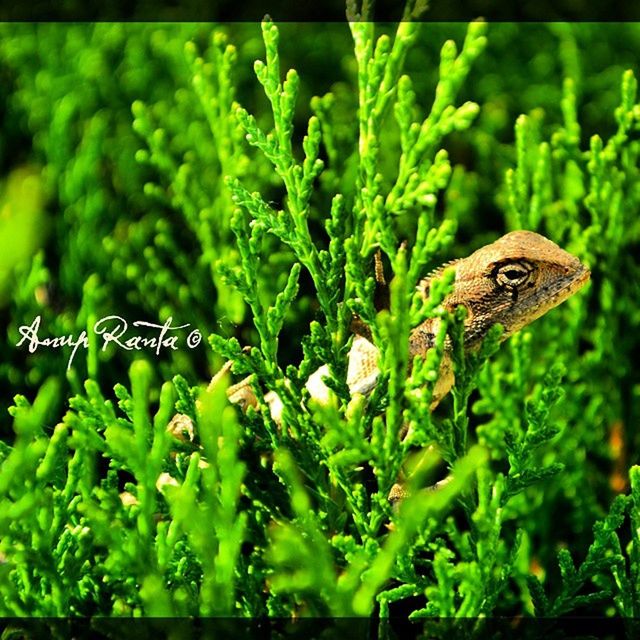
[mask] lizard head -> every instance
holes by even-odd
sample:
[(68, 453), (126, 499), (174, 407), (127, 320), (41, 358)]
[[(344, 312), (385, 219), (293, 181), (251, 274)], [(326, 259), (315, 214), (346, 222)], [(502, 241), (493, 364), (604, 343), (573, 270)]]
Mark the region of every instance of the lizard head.
[(453, 310), (460, 303), (468, 309), (466, 339), (471, 343), (482, 339), (491, 325), (498, 323), (504, 325), (504, 339), (541, 316), (564, 301), (586, 284), (590, 277), (590, 271), (580, 260), (543, 236), (530, 231), (515, 231), (505, 235), (493, 243), (481, 248), (465, 259), (456, 261), (456, 274), (454, 290), (444, 303)]

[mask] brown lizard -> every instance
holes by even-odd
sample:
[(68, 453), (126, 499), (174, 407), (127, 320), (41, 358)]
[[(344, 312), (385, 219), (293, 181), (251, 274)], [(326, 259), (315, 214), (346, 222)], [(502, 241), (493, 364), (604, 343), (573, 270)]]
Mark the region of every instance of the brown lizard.
[[(455, 271), (454, 290), (444, 299), (443, 306), (451, 311), (461, 304), (467, 309), (464, 338), (466, 349), (471, 350), (479, 346), (490, 327), (499, 322), (504, 327), (503, 340), (563, 302), (586, 284), (591, 272), (580, 260), (539, 234), (529, 231), (514, 231), (479, 249), (466, 258), (455, 260), (440, 267), (419, 282), (418, 289), (424, 296), (428, 296), (431, 280), (441, 275), (445, 267), (453, 267)], [(365, 335), (355, 335), (348, 358), (347, 383), (351, 393), (369, 394), (374, 387), (380, 372), (378, 368), (379, 351)], [(412, 330), (409, 341), (409, 362), (418, 354), (424, 354), (433, 346), (440, 319), (430, 318)], [(433, 395), (432, 410), (453, 386), (454, 378), (450, 352), (446, 349)], [(227, 389), (229, 400), (244, 407), (258, 405), (247, 378)], [(327, 399), (330, 392), (321, 380), (330, 373), (325, 365), (312, 374), (306, 384), (312, 398), (321, 402)], [(279, 420), (281, 406), (277, 397), (272, 393), (265, 396), (275, 418)], [(228, 370), (232, 363), (226, 363), (224, 371)]]
[[(479, 249), (466, 258), (455, 260), (440, 267), (419, 282), (418, 290), (427, 297), (432, 279), (440, 276), (446, 267), (455, 268), (454, 289), (444, 300), (443, 306), (452, 312), (459, 304), (466, 308), (464, 339), (465, 349), (471, 351), (478, 347), (491, 326), (499, 322), (504, 329), (501, 339), (505, 339), (561, 303), (585, 285), (590, 277), (590, 271), (580, 260), (539, 234), (528, 231), (514, 231)], [(348, 357), (347, 382), (351, 394), (369, 394), (375, 386), (380, 373), (378, 366), (379, 351), (366, 335), (355, 335)], [(440, 320), (432, 317), (413, 329), (409, 339), (409, 362), (418, 354), (425, 354), (434, 344)], [(453, 386), (454, 376), (450, 345), (447, 341), (431, 405), (432, 411)], [(229, 400), (243, 408), (259, 405), (247, 377), (227, 390)], [(327, 403), (331, 393), (322, 379), (330, 374), (325, 364), (309, 377), (306, 386), (312, 398), (321, 403)], [(280, 399), (273, 391), (264, 395), (273, 418), (280, 423), (282, 406)], [(401, 485), (394, 485), (388, 497), (394, 503), (405, 495)], [(232, 366), (229, 361), (212, 380), (212, 385)]]

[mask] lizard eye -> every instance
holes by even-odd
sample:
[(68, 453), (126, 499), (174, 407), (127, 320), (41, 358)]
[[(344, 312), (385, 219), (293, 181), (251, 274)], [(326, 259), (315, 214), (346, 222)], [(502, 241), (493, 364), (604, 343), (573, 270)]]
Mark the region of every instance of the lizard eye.
[(494, 277), (497, 284), (501, 286), (508, 286), (515, 287), (520, 286), (528, 280), (532, 270), (528, 264), (521, 262), (514, 262), (501, 265), (494, 272)]

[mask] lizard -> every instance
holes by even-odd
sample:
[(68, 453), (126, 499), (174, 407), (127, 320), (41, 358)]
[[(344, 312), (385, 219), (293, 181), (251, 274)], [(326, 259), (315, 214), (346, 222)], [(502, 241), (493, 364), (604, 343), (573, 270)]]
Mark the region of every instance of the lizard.
[[(542, 316), (581, 289), (590, 280), (590, 270), (579, 259), (538, 233), (521, 230), (510, 232), (466, 257), (445, 263), (420, 281), (416, 287), (421, 295), (428, 296), (431, 282), (442, 274), (445, 268), (452, 267), (455, 271), (453, 290), (443, 301), (444, 308), (452, 312), (460, 304), (468, 310), (464, 323), (464, 349), (471, 351), (478, 348), (490, 327), (498, 323), (503, 326), (502, 341)], [(369, 395), (379, 379), (379, 350), (371, 341), (371, 335), (361, 327), (355, 336), (348, 354), (347, 385), (352, 396), (356, 394)], [(409, 338), (409, 363), (418, 354), (424, 355), (434, 345), (440, 318), (429, 318), (413, 329)], [(447, 340), (432, 398), (430, 409), (434, 410), (455, 384), (450, 341)], [(227, 389), (228, 400), (244, 409), (259, 406), (248, 377)], [(323, 380), (329, 373), (328, 365), (323, 365), (308, 378), (306, 385), (311, 398), (325, 404), (331, 394)], [(273, 418), (280, 423), (282, 403), (273, 391), (264, 395)], [(402, 485), (396, 483), (389, 494), (389, 500), (394, 502), (405, 496)], [(229, 360), (213, 378), (212, 385), (234, 364)], [(377, 281), (384, 281), (380, 271), (381, 264), (376, 262)]]
[[(499, 322), (503, 327), (502, 341), (562, 303), (585, 285), (590, 278), (590, 271), (580, 260), (540, 234), (529, 231), (513, 231), (476, 251), (467, 257), (445, 263), (420, 281), (417, 288), (421, 295), (428, 297), (430, 283), (448, 267), (456, 269), (453, 291), (443, 300), (443, 307), (452, 312), (459, 304), (467, 309), (464, 331), (464, 348), (471, 351), (480, 345), (490, 327)], [(378, 366), (379, 351), (372, 343), (366, 331), (356, 334), (348, 355), (347, 384), (351, 393), (369, 394), (374, 388), (380, 373)], [(433, 346), (440, 319), (431, 317), (412, 330), (409, 340), (409, 363), (417, 353), (423, 355)], [(435, 409), (454, 384), (453, 368), (449, 346), (444, 355), (433, 395), (431, 410)], [(250, 385), (248, 377), (227, 389), (228, 400), (243, 407), (258, 405)], [(323, 365), (310, 376), (306, 384), (312, 398), (323, 402), (328, 396), (329, 390), (321, 379), (329, 374), (328, 365)], [(272, 412), (279, 421), (280, 404), (272, 392), (265, 396)], [(223, 368), (225, 372), (233, 365), (230, 360)]]

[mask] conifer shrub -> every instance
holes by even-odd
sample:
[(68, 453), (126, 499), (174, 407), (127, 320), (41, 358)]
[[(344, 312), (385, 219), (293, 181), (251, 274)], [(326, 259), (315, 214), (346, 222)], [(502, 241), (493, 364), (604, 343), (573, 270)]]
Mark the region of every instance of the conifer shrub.
[[(428, 24), (411, 19), (393, 25), (359, 21), (351, 7), (349, 24), (218, 25), (59, 24), (3, 26), (0, 41), (1, 102), (0, 310), (6, 327), (0, 370), (5, 418), (0, 446), (0, 614), (4, 616), (362, 616), (420, 618), (593, 615), (640, 616), (640, 469), (637, 463), (640, 380), (636, 366), (640, 315), (639, 118), (635, 62), (640, 44), (638, 25)], [(593, 280), (584, 290), (499, 346), (500, 326), (495, 326), (476, 355), (462, 350), (462, 313), (445, 313), (440, 304), (453, 283), (447, 270), (424, 301), (414, 294), (416, 283), (440, 263), (464, 255), (514, 228), (540, 231), (589, 265)], [(170, 319), (207, 339), (190, 347), (137, 350), (103, 346), (93, 324), (109, 315), (162, 324)], [(382, 377), (368, 400), (350, 400), (345, 373), (353, 313), (369, 326), (381, 352)], [(418, 359), (407, 377), (409, 331), (427, 317), (442, 318), (437, 347)], [(89, 343), (69, 360), (71, 348), (18, 347), (24, 329), (38, 316), (41, 337), (87, 334)], [(455, 387), (434, 413), (428, 409), (447, 332), (454, 346)], [(258, 406), (243, 412), (228, 402), (229, 373), (208, 381), (230, 359), (234, 381), (250, 375)], [(324, 407), (312, 401), (303, 383), (321, 365), (328, 365), (333, 401)], [(379, 250), (391, 281), (388, 309), (375, 305), (374, 253)], [(386, 496), (401, 475), (409, 477), (412, 494), (394, 510)], [(274, 390), (283, 401), (282, 425), (272, 420), (264, 395)], [(454, 480), (433, 490), (418, 491), (449, 474)], [(412, 436), (401, 441), (398, 434), (408, 422)]]

